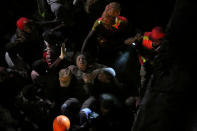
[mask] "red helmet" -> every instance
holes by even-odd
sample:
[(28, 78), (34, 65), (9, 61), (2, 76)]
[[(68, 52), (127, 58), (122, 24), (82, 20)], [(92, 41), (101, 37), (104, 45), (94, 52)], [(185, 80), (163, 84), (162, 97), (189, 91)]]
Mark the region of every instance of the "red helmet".
[(56, 117), (53, 122), (53, 131), (68, 131), (70, 127), (70, 120), (68, 119), (69, 118), (63, 115), (60, 115)]
[(151, 34), (152, 38), (156, 40), (163, 38), (164, 36), (163, 28), (159, 26), (157, 26), (153, 28)]
[(18, 29), (22, 31), (24, 28), (24, 27), (29, 21), (27, 18), (23, 17), (22, 17), (18, 19), (16, 23), (16, 24), (18, 28)]

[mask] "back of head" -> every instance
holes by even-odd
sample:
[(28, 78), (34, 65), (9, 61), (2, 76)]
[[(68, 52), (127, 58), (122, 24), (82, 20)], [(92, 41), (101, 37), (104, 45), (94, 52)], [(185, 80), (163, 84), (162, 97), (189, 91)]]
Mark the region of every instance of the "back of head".
[(72, 114), (79, 112), (81, 105), (78, 99), (76, 98), (71, 98), (67, 99), (64, 103), (63, 105), (62, 103), (61, 109), (61, 113), (63, 114), (65, 114), (69, 115), (69, 113), (74, 113)]
[(60, 115), (56, 117), (53, 122), (53, 131), (68, 131), (70, 127), (70, 120), (68, 119), (69, 118), (63, 115)]
[(132, 96), (131, 96), (125, 100), (125, 106), (133, 111), (134, 111), (138, 108), (136, 108), (136, 104), (137, 98)]
[(100, 98), (100, 102), (101, 110), (103, 113), (107, 113), (111, 111), (114, 111), (120, 107), (120, 104), (117, 98), (113, 95), (108, 93), (105, 93), (101, 95)]
[(114, 69), (109, 67), (105, 68), (100, 69), (100, 72), (99, 72), (97, 77), (100, 82), (105, 83), (109, 83), (113, 82), (114, 78), (115, 80), (116, 73)]
[(100, 97), (100, 99), (101, 105), (107, 109), (111, 108), (111, 106), (112, 108), (115, 103), (114, 100), (114, 96), (110, 94), (102, 94)]
[(105, 67), (107, 68), (103, 68), (102, 71), (114, 77), (116, 77), (116, 73), (114, 69), (110, 67)]

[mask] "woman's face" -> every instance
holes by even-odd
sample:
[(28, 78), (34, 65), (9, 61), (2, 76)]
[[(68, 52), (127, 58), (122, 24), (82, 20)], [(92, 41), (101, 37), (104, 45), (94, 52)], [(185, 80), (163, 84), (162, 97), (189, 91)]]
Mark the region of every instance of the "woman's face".
[(76, 64), (77, 66), (80, 70), (85, 71), (87, 66), (87, 61), (84, 55), (79, 55), (76, 60)]
[(118, 10), (116, 10), (112, 8), (107, 11), (108, 16), (113, 17), (111, 18), (115, 18), (119, 16), (120, 15), (120, 11)]
[(104, 18), (104, 23), (107, 24), (113, 24), (115, 22), (116, 16), (117, 18), (120, 14), (120, 11), (116, 10), (112, 8), (113, 9), (109, 9), (106, 13), (106, 16)]

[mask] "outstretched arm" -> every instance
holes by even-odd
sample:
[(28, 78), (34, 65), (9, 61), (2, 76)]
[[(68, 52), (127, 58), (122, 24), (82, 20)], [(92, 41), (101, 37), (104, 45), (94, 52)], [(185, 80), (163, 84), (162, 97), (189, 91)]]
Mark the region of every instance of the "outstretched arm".
[[(81, 53), (83, 53), (88, 50), (88, 45), (89, 47), (88, 43), (90, 43), (90, 39), (94, 36), (95, 32), (95, 30), (91, 30), (87, 36), (84, 41), (81, 49)], [(93, 42), (93, 44), (94, 44), (94, 43)]]
[(143, 35), (139, 33), (137, 33), (135, 37), (131, 37), (125, 40), (124, 42), (126, 45), (130, 45), (135, 42), (138, 41), (142, 41), (143, 39)]
[(56, 61), (52, 63), (49, 67), (51, 69), (57, 67), (62, 60), (66, 57), (66, 52), (65, 43), (63, 43), (61, 47), (61, 53), (59, 57), (55, 60)]

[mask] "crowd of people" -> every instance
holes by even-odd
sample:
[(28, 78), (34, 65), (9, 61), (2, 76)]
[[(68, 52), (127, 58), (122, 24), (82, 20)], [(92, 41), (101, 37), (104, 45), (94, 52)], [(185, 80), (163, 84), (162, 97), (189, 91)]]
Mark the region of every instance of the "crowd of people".
[[(0, 129), (5, 130), (22, 130), (20, 131), (33, 130), (76, 131), (121, 130), (127, 131), (131, 129), (138, 108), (148, 85), (148, 81), (152, 75), (153, 60), (159, 52), (160, 43), (165, 34), (162, 27), (157, 25), (153, 26), (151, 31), (146, 31), (136, 32), (135, 35), (131, 34), (130, 23), (127, 18), (121, 15), (121, 5), (117, 2), (106, 1), (106, 5), (99, 3), (92, 4), (90, 0), (85, 3), (80, 0), (74, 0), (73, 2), (54, 0), (40, 0), (38, 3), (38, 19), (33, 19), (24, 17), (20, 17), (16, 22), (17, 29), (15, 34), (10, 38), (10, 42), (5, 45), (4, 50), (5, 64), (0, 65), (0, 71), (1, 103), (0, 108), (3, 115), (10, 116), (0, 118), (4, 124), (0, 125)], [(102, 15), (96, 19), (92, 27), (89, 25), (94, 21), (88, 21), (88, 18), (96, 18), (90, 14), (92, 6), (96, 6), (101, 7), (98, 9), (104, 9)], [(92, 28), (89, 32), (84, 32), (84, 34), (78, 34), (85, 28)], [(6, 95), (6, 100), (2, 97)]]

